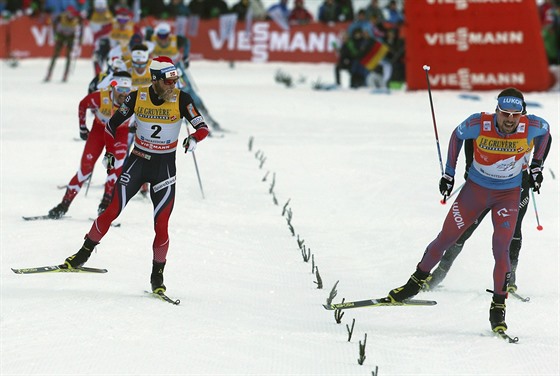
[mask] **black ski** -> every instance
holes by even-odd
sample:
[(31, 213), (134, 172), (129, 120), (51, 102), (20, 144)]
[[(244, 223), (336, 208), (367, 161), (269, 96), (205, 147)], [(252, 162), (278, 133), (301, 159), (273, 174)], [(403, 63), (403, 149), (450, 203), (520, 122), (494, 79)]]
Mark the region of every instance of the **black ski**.
[(401, 302), (395, 302), (391, 301), (388, 297), (384, 297), (384, 298), (355, 301), (333, 304), (335, 303), (329, 305), (325, 304), (323, 305), (325, 309), (330, 310), (336, 310), (365, 307), (392, 306), (432, 306), (437, 304), (437, 302), (432, 300), (427, 300), (411, 299), (405, 300)]
[(107, 269), (103, 269), (87, 267), (84, 266), (75, 268), (68, 268), (64, 265), (53, 265), (49, 266), (38, 267), (26, 268), (20, 268), (22, 269), (11, 268), (14, 273), (19, 274), (26, 274), (49, 273), (61, 273), (59, 272), (68, 273), (107, 273), (108, 271)]
[[(23, 219), (27, 221), (48, 220), (55, 220), (66, 219), (73, 218), (70, 216), (63, 216), (59, 218), (52, 218), (47, 215), (41, 215), (39, 216), (22, 216)], [(111, 223), (112, 228), (113, 227), (121, 227), (121, 223)], [(94, 218), (89, 218), (90, 221), (94, 221), (96, 219)]]
[(519, 300), (523, 302), (528, 302), (530, 301), (530, 297), (525, 297), (520, 295), (515, 292), (511, 291), (507, 292), (512, 296)]
[(52, 218), (48, 215), (40, 215), (38, 216), (22, 216), (23, 219), (27, 221), (44, 220), (54, 220), (66, 218), (70, 218), (72, 217), (65, 216), (58, 218)]
[(180, 300), (178, 299), (174, 300), (169, 297), (163, 292), (152, 292), (146, 291), (144, 292), (152, 296), (161, 300), (169, 303), (174, 305), (178, 305), (180, 304)]
[(498, 337), (508, 341), (508, 343), (518, 343), (519, 339), (518, 337), (512, 337), (508, 335), (505, 331), (500, 329), (494, 332)]

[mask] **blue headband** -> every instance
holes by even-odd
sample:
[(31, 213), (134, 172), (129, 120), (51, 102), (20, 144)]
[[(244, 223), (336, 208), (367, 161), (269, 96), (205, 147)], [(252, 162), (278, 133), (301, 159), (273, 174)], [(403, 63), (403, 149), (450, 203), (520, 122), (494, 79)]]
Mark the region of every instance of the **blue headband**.
[(498, 98), (498, 105), (499, 109), (506, 111), (515, 112), (522, 112), (523, 110), (523, 100), (517, 97), (509, 96), (504, 96), (506, 97), (502, 97)]

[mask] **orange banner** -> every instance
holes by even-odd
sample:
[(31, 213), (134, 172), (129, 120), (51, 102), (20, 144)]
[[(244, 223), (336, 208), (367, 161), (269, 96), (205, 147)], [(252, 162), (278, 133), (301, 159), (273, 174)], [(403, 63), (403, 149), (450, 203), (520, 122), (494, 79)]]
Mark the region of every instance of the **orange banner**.
[(549, 70), (541, 34), (536, 3), (532, 0), (511, 0), (491, 1), (469, 0), (416, 0), (405, 2), (407, 23), (406, 75), (408, 88), (414, 90), (428, 88), (423, 65), (430, 65), (430, 82), (432, 89), (491, 90), (499, 90), (509, 86), (514, 86), (524, 91), (539, 91), (549, 89), (553, 83)]

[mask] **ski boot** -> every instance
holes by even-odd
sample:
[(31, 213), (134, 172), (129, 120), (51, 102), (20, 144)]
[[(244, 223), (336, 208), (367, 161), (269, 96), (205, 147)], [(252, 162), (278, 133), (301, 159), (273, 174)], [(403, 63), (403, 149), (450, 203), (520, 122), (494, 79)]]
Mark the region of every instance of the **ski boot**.
[(163, 293), (167, 290), (163, 282), (163, 271), (165, 266), (165, 262), (161, 263), (153, 261), (153, 266), (150, 280), (153, 293)]
[(496, 332), (503, 331), (507, 330), (507, 325), (505, 321), (505, 309), (506, 307), (505, 302), (506, 296), (502, 295), (494, 294), (493, 296), (493, 300), (490, 307), (490, 313), (489, 318), (491, 326), (492, 331)]
[(107, 208), (111, 202), (112, 196), (106, 193), (103, 197), (101, 202), (98, 207), (98, 215), (101, 215)]
[(67, 258), (66, 259), (64, 264), (65, 268), (70, 269), (77, 268), (81, 266), (87, 262), (93, 250), (98, 243), (91, 240), (86, 236), (84, 243), (80, 249), (77, 253)]
[(411, 276), (405, 285), (394, 289), (389, 292), (388, 297), (392, 302), (401, 302), (414, 296), (421, 290), (430, 274), (429, 272), (424, 272), (419, 269), (417, 269)]
[(48, 212), (48, 217), (52, 219), (59, 219), (65, 215), (69, 208), (71, 201), (65, 200), (64, 200)]

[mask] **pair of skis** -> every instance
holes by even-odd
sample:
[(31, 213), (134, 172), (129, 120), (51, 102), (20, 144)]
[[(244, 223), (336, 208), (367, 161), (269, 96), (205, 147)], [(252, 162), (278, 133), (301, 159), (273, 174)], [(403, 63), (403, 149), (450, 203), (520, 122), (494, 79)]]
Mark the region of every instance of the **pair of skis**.
[[(30, 274), (53, 273), (88, 273), (101, 274), (109, 272), (107, 269), (87, 267), (83, 266), (74, 268), (69, 268), (63, 264), (61, 265), (52, 265), (39, 267), (23, 268), (11, 268), (12, 271), (17, 274)], [(168, 296), (163, 292), (154, 292), (144, 291), (148, 294), (161, 300), (174, 305), (180, 305), (180, 299), (173, 299)]]
[[(324, 304), (323, 307), (328, 310), (342, 310), (356, 308), (371, 307), (394, 306), (433, 306), (437, 304), (437, 302), (433, 300), (407, 299), (400, 302), (393, 301), (388, 297), (384, 297), (382, 298), (370, 299), (336, 303)], [(509, 343), (517, 343), (520, 339), (517, 337), (510, 337), (505, 331), (500, 329), (492, 333), (499, 338), (505, 340)], [(522, 301), (529, 301), (528, 298), (519, 297), (522, 299), (527, 299)]]

